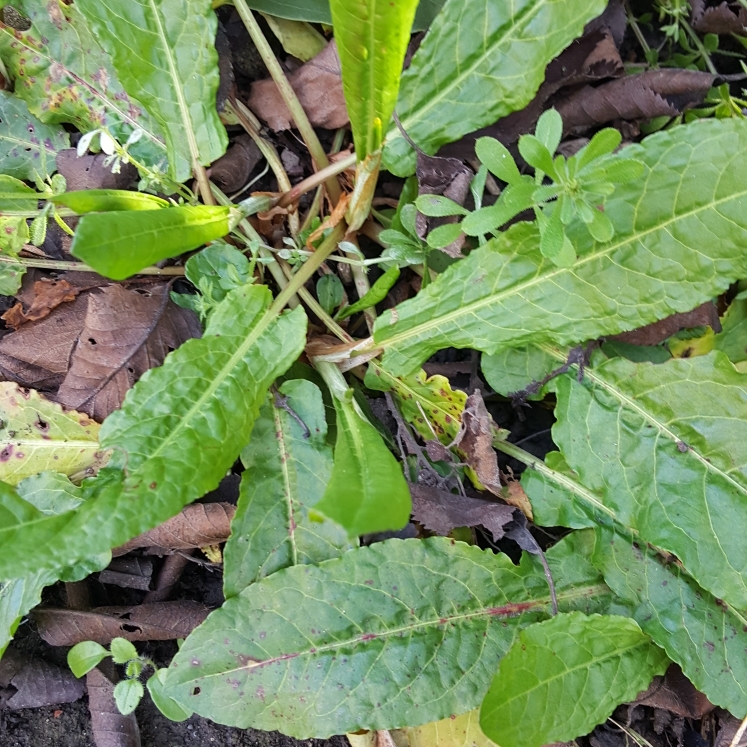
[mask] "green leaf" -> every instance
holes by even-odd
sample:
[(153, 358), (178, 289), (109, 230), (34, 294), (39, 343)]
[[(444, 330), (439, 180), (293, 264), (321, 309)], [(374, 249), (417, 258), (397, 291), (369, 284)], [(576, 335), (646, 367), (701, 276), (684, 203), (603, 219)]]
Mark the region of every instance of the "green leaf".
[(581, 149), (575, 156), (577, 167), (579, 171), (587, 166), (600, 157), (610, 154), (621, 144), (622, 136), (618, 130), (613, 128), (606, 128), (596, 133), (588, 144)]
[(563, 124), (561, 115), (554, 109), (547, 109), (538, 119), (535, 131), (535, 135), (538, 141), (553, 155), (557, 149), (563, 134)]
[(47, 124), (72, 123), (83, 133), (105, 127), (121, 142), (125, 142), (134, 129), (142, 129), (144, 134), (140, 142), (131, 147), (131, 152), (150, 166), (166, 159), (166, 152), (157, 126), (137, 101), (129, 97), (122, 88), (109, 58), (102, 50), (91, 30), (81, 15), (78, 4), (69, 4), (55, 0), (45, 3), (34, 0), (13, 0), (12, 6), (31, 20), (31, 28), (22, 32), (0, 23), (0, 54), (15, 84), (15, 94), (26, 102), (31, 113)]
[(482, 137), (477, 139), (475, 146), (476, 155), (481, 162), (486, 165), (490, 172), (505, 182), (511, 184), (521, 180), (521, 175), (513, 157), (506, 147), (497, 139), (489, 137)]
[(79, 191), (67, 192), (50, 197), (50, 202), (59, 205), (63, 205), (80, 214), (92, 212), (129, 211), (155, 210), (162, 208), (169, 207), (169, 203), (165, 200), (156, 196), (145, 193), (126, 190), (106, 189), (89, 189)]
[(336, 318), (340, 320), (374, 306), (384, 300), (391, 289), (399, 278), (400, 272), (399, 267), (395, 265), (386, 270), (375, 282), (364, 296), (356, 302), (342, 309)]
[(0, 210), (5, 211), (33, 211), (37, 209), (37, 202), (44, 197), (18, 179), (7, 175), (0, 175)]
[(619, 616), (585, 615), (579, 612), (570, 612), (525, 628), (501, 662), (480, 710), (480, 725), (485, 734), (503, 747), (537, 747), (554, 742), (567, 741), (586, 734), (596, 725), (605, 721), (619, 704), (632, 699), (648, 687), (653, 676), (663, 674), (670, 661), (633, 620)]
[(213, 302), (221, 302), (229, 292), (238, 287), (252, 282), (252, 275), (250, 263), (246, 256), (236, 248), (224, 242), (219, 241), (212, 244), (188, 259), (185, 265), (185, 272), (187, 279), (203, 292), (207, 290)]
[(571, 268), (557, 268), (539, 255), (536, 226), (519, 223), (449, 268), (415, 298), (378, 317), (374, 330), (375, 345), (385, 349), (384, 365), (396, 374), (412, 372), (435, 351), (445, 347), (472, 348), (491, 354), (503, 348), (548, 341), (565, 345), (637, 328), (678, 311), (687, 311), (724, 291), (732, 281), (747, 274), (747, 171), (736, 166), (742, 152), (747, 158), (747, 128), (735, 120), (706, 120), (656, 134), (625, 151), (645, 163), (650, 169), (646, 179), (620, 186), (605, 206), (615, 229), (615, 239), (607, 244), (594, 244), (584, 225), (570, 226), (567, 231), (580, 257)]
[(44, 180), (56, 171), (56, 156), (58, 151), (69, 147), (69, 137), (62, 127), (43, 124), (30, 113), (26, 104), (21, 98), (4, 91), (0, 91), (0, 122), (2, 126), (0, 133), (0, 171), (7, 175), (33, 182), (37, 179)]
[(101, 274), (116, 280), (125, 279), (147, 266), (164, 259), (176, 256), (229, 233), (231, 226), (232, 209), (227, 207), (198, 205), (174, 207), (161, 210), (91, 213), (81, 217), (70, 251)]
[(427, 237), (427, 242), (430, 247), (436, 249), (442, 249), (450, 245), (463, 235), (462, 229), (460, 223), (447, 223), (437, 227), (430, 231)]
[(536, 170), (544, 172), (556, 180), (558, 177), (556, 173), (551, 152), (547, 148), (538, 138), (531, 134), (521, 135), (518, 144), (519, 152), (527, 163)]
[(102, 471), (94, 482), (84, 484), (88, 495), (95, 494), (95, 500), (87, 500), (72, 514), (48, 518), (6, 489), (0, 495), (0, 579), (15, 578), (43, 567), (58, 567), (118, 545), (174, 516), (182, 507), (215, 488), (236, 459), (243, 444), (247, 442), (268, 386), (296, 360), (306, 343), (306, 320), (301, 308), (278, 316), (268, 309), (272, 295), (265, 286), (245, 286), (232, 291), (212, 315), (203, 338), (188, 341), (167, 357), (163, 367), (149, 370), (129, 392), (122, 407), (107, 418), (101, 430), (102, 447), (113, 449), (116, 468)]
[(98, 439), (99, 425), (84, 414), (71, 410), (65, 410), (58, 404), (47, 400), (34, 390), (26, 390), (13, 382), (0, 382), (0, 479), (13, 485), (30, 476), (45, 470), (52, 470), (79, 479), (93, 472), (108, 461), (108, 454), (100, 447)]
[(127, 715), (133, 712), (137, 707), (144, 694), (144, 688), (141, 682), (136, 679), (124, 679), (117, 683), (114, 689), (114, 699), (118, 709), (122, 715)]
[(330, 0), (334, 31), (341, 63), (343, 85), (358, 161), (379, 150), (397, 99), (403, 62), (410, 35), (418, 0), (399, 0), (395, 3), (382, 3), (375, 0), (360, 0), (352, 4), (346, 0)]
[(715, 336), (714, 348), (723, 352), (734, 364), (747, 360), (747, 299), (738, 298), (733, 300), (722, 319), (722, 331)]
[(18, 483), (16, 488), (19, 495), (47, 515), (56, 515), (79, 508), (84, 499), (84, 491), (72, 483), (66, 475), (55, 472), (44, 471), (29, 477)]
[[(397, 111), (404, 129), (419, 147), (433, 155), (441, 146), (525, 107), (533, 98), (544, 78), (546, 65), (582, 32), (584, 24), (602, 12), (607, 4), (602, 0), (566, 0), (560, 3), (543, 0), (519, 0), (513, 3), (465, 3), (461, 0), (447, 0), (415, 55), (409, 68), (403, 73)], [(390, 126), (383, 158), (386, 168), (400, 177), (414, 172), (416, 156), (396, 127)]]
[(323, 50), (327, 45), (327, 39), (309, 23), (287, 19), (264, 13), (263, 17), (282, 46), (287, 53), (305, 62), (311, 59)]
[(415, 200), (415, 204), (419, 212), (430, 217), (444, 217), (458, 215), (465, 215), (469, 212), (462, 206), (450, 199), (441, 195), (429, 194), (422, 194)]
[(181, 722), (186, 720), (192, 716), (192, 712), (184, 708), (165, 693), (165, 682), (168, 671), (165, 667), (156, 670), (152, 676), (147, 681), (146, 686), (154, 703), (160, 712), (171, 721), (177, 722)]
[[(21, 286), (22, 280), (26, 272), (25, 265), (9, 262), (2, 262), (0, 265), (0, 295), (11, 296), (15, 295)], [(7, 225), (1, 217), (0, 220), (0, 232), (6, 229)], [(25, 227), (25, 220), (23, 222)]]
[(315, 384), (304, 379), (284, 382), (279, 391), (289, 407), (308, 429), (308, 434), (290, 412), (274, 404), (274, 397), (270, 396), (261, 409), (249, 443), (242, 452), (242, 461), (245, 467), (236, 514), (232, 522), (232, 533), (224, 549), (224, 593), (227, 598), (235, 595), (254, 582), (281, 569), (292, 565), (317, 563), (339, 555), (352, 546), (345, 531), (333, 522), (309, 518), (309, 512), (324, 494), (332, 469), (332, 450), (327, 444), (327, 429), (321, 392)]
[(461, 225), (462, 229), (467, 235), (476, 236), (496, 232), (498, 228), (535, 204), (534, 198), (536, 187), (533, 180), (529, 177), (520, 177), (520, 181), (510, 184), (502, 193), (498, 200), (491, 206), (481, 208), (471, 213), (464, 218)]
[(399, 464), (384, 443), (381, 436), (362, 414), (353, 400), (353, 390), (349, 389), (342, 397), (334, 397), (337, 420), (337, 435), (332, 473), (323, 496), (315, 509), (343, 526), (351, 537), (366, 533), (400, 529), (408, 523), (411, 507), (410, 493)]
[(75, 645), (68, 651), (67, 658), (68, 665), (76, 678), (80, 678), (96, 667), (101, 661), (109, 655), (109, 651), (100, 644), (93, 641), (84, 641)]
[(317, 280), (316, 289), (317, 297), (321, 306), (328, 314), (332, 314), (342, 301), (344, 293), (344, 289), (340, 280), (335, 274), (330, 273), (324, 275)]
[[(551, 371), (560, 365), (554, 356), (543, 348), (535, 345), (531, 345), (520, 348), (507, 348), (493, 355), (482, 355), (481, 360), (481, 368), (486, 381), (494, 391), (504, 396), (508, 396), (525, 388), (531, 383), (540, 381)], [(542, 399), (544, 394), (537, 394), (529, 397), (529, 399)]]
[(209, 0), (130, 0), (124, 5), (105, 0), (80, 0), (76, 6), (94, 31), (97, 39), (111, 56), (113, 65), (126, 91), (139, 100), (159, 124), (165, 137), (169, 159), (169, 175), (180, 183), (190, 177), (194, 164), (208, 165), (223, 155), (227, 146), (227, 135), (218, 115), (215, 103), (219, 83), (218, 56), (214, 45), (217, 28), (217, 19)]
[(57, 580), (57, 576), (53, 571), (43, 570), (20, 578), (11, 580), (4, 584), (0, 584), (0, 659), (6, 649), (23, 617), (41, 602), (41, 595), (44, 588)]
[[(191, 634), (170, 666), (166, 692), (185, 706), (216, 721), (244, 728), (277, 729), (298, 738), (323, 737), (340, 732), (419, 724), (475, 709), (484, 695), (498, 661), (512, 643), (519, 628), (548, 617), (551, 606), (547, 584), (537, 558), (525, 554), (517, 567), (507, 557), (441, 537), (422, 540), (389, 540), (354, 550), (317, 566), (299, 566), (282, 570), (252, 585), (228, 601)], [(547, 553), (562, 610), (606, 611), (610, 595), (586, 559), (575, 552), (573, 542), (562, 541)]]
[[(552, 437), (581, 483), (597, 498), (573, 501), (574, 526), (594, 526), (600, 514), (641, 541), (675, 555), (689, 574), (711, 593), (738, 609), (747, 609), (747, 546), (737, 538), (747, 533), (747, 516), (743, 509), (747, 494), (747, 379), (720, 353), (688, 359), (674, 359), (659, 365), (634, 363), (614, 358), (586, 371), (582, 382), (567, 374), (551, 382), (557, 397), (557, 418)], [(536, 520), (551, 527), (565, 521), (569, 507), (545, 500), (533, 505)]]
[(113, 660), (116, 664), (125, 664), (132, 660), (140, 657), (133, 643), (121, 637), (116, 637), (111, 642), (110, 649)]
[(486, 737), (479, 726), (479, 710), (474, 710), (466, 713), (415, 727), (409, 727), (402, 729), (395, 729), (392, 733), (396, 744), (400, 745), (400, 734), (406, 738), (405, 747), (498, 747)]

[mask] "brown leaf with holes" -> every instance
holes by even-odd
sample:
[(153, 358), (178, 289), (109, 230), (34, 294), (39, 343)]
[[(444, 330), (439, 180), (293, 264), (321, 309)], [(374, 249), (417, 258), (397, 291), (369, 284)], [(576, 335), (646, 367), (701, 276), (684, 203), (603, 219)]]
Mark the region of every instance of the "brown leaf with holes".
[[(321, 52), (288, 76), (289, 82), (296, 93), (313, 126), (329, 129), (335, 129), (345, 126), (349, 121), (342, 87), (340, 62), (335, 42), (331, 41)], [(272, 79), (264, 79), (252, 84), (248, 104), (251, 110), (273, 130), (278, 131), (290, 129), (295, 126), (292, 117)]]
[(557, 102), (555, 107), (562, 116), (565, 134), (581, 134), (590, 129), (618, 120), (649, 119), (660, 116), (677, 116), (691, 106), (701, 103), (717, 76), (704, 72), (680, 69), (659, 69), (628, 76), (596, 86), (586, 86)]
[(39, 659), (26, 663), (10, 681), (8, 690), (15, 690), (14, 694), (6, 700), (6, 707), (15, 710), (25, 708), (34, 708), (65, 703), (75, 702), (82, 697), (85, 691), (84, 683), (78, 679), (68, 670)]
[(648, 706), (665, 710), (685, 718), (700, 719), (715, 708), (705, 695), (696, 689), (683, 673), (680, 667), (676, 664), (671, 664), (664, 676), (656, 676), (647, 690), (639, 694), (634, 701), (635, 704)]
[(721, 332), (721, 325), (717, 309), (714, 303), (709, 301), (691, 311), (682, 313), (676, 313), (666, 318), (640, 328), (613, 336), (608, 339), (635, 345), (650, 346), (657, 345), (682, 330), (702, 326), (709, 326), (716, 332)]
[(171, 640), (188, 636), (195, 627), (203, 622), (210, 610), (196, 602), (182, 600), (171, 602), (164, 602), (128, 607), (100, 607), (87, 612), (64, 609), (37, 609), (33, 614), (41, 636), (48, 644), (55, 646), (72, 646), (84, 640), (92, 640), (107, 646), (114, 637), (122, 637), (132, 641)]
[(225, 542), (231, 533), (230, 525), (236, 510), (234, 505), (226, 503), (210, 503), (208, 504), (193, 504), (186, 507), (178, 514), (157, 527), (134, 538), (125, 544), (111, 551), (114, 557), (121, 556), (135, 549), (146, 547), (155, 547), (165, 551), (192, 549)]
[(98, 668), (94, 668), (86, 676), (92, 730), (96, 747), (141, 747), (141, 741), (137, 721), (134, 713), (125, 716), (120, 713), (114, 699), (114, 683)]
[(502, 488), (496, 454), (492, 445), (492, 441), (496, 426), (484, 403), (479, 389), (467, 398), (461, 418), (462, 423), (456, 444), (463, 454), (466, 461), (475, 471), (481, 483), (494, 494), (500, 496)]
[(33, 299), (27, 310), (24, 310), (24, 305), (20, 302), (7, 311), (0, 317), (10, 326), (16, 330), (25, 323), (31, 321), (37, 321), (48, 316), (52, 310), (63, 303), (72, 302), (80, 292), (79, 288), (72, 287), (66, 279), (51, 280), (43, 279), (34, 283), (33, 290)]
[(730, 8), (728, 2), (723, 2), (716, 6), (706, 7), (706, 0), (691, 0), (691, 26), (700, 33), (710, 33), (720, 35), (736, 34), (741, 35), (747, 35), (747, 9), (740, 4), (734, 3), (735, 11)]
[(504, 536), (504, 526), (510, 523), (514, 517), (515, 508), (504, 504), (455, 494), (435, 488), (421, 485), (410, 485), (412, 500), (412, 513), (413, 519), (432, 532), (444, 536), (457, 527), (470, 527), (481, 526), (490, 531), (496, 542)]
[(100, 291), (90, 294), (84, 324), (70, 358), (70, 366), (57, 394), (57, 400), (65, 406), (88, 414), (99, 422), (121, 405), (126, 393), (145, 371), (162, 364), (169, 351), (177, 349), (186, 339), (200, 336), (200, 327), (196, 316), (190, 311), (177, 306), (169, 299), (169, 284), (162, 284), (131, 291), (119, 285), (112, 285)]

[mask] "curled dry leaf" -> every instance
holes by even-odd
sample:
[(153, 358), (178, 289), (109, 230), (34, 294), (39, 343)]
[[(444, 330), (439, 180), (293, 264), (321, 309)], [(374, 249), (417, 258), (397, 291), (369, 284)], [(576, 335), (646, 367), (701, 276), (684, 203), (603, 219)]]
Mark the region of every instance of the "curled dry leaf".
[(236, 510), (234, 505), (226, 503), (190, 504), (178, 514), (154, 529), (134, 538), (124, 545), (114, 549), (111, 553), (116, 557), (142, 547), (154, 547), (164, 550), (184, 550), (222, 543), (227, 540), (231, 532), (230, 525)]
[(739, 4), (735, 4), (738, 12), (733, 11), (727, 2), (723, 2), (716, 6), (706, 7), (706, 0), (691, 0), (691, 23), (693, 28), (700, 33), (711, 33), (721, 35), (735, 34), (742, 35), (747, 35), (747, 8)]
[(533, 514), (531, 504), (524, 490), (519, 481), (514, 480), (509, 482), (501, 489), (501, 496), (506, 503), (519, 509), (529, 520), (533, 520)]
[(413, 519), (432, 532), (444, 536), (457, 527), (469, 527), (482, 526), (490, 531), (496, 542), (504, 536), (504, 527), (513, 520), (516, 508), (503, 504), (455, 494), (427, 486), (410, 484), (412, 500), (412, 513)]
[[(341, 67), (336, 45), (333, 40), (317, 55), (293, 73), (288, 78), (313, 126), (336, 130), (349, 122), (341, 81)], [(253, 82), (248, 104), (250, 108), (274, 131), (288, 130), (294, 126), (293, 120), (272, 78)]]
[(262, 154), (254, 141), (247, 135), (240, 135), (234, 139), (227, 152), (212, 164), (208, 172), (210, 177), (224, 192), (229, 193), (235, 192), (247, 184), (251, 173), (262, 158)]
[(705, 695), (697, 690), (685, 676), (678, 664), (671, 664), (664, 676), (656, 676), (647, 690), (637, 696), (635, 704), (648, 706), (665, 710), (685, 718), (700, 719), (715, 708)]
[(485, 405), (480, 390), (476, 390), (467, 399), (461, 416), (462, 426), (456, 442), (466, 461), (474, 470), (482, 484), (489, 490), (497, 495), (501, 495), (501, 485), (497, 457), (492, 445), (495, 426), (494, 422)]
[(682, 313), (676, 313), (664, 319), (637, 329), (614, 336), (609, 339), (635, 345), (641, 345), (650, 346), (657, 345), (683, 329), (705, 326), (709, 326), (717, 333), (721, 331), (721, 324), (715, 304), (711, 300), (691, 311)]
[(701, 102), (713, 84), (716, 76), (703, 72), (680, 69), (660, 69), (629, 76), (593, 87), (586, 86), (557, 102), (555, 107), (562, 116), (565, 134), (581, 134), (587, 130), (619, 119), (624, 120), (649, 119), (661, 116), (677, 116), (686, 109)]
[(96, 747), (141, 747), (141, 741), (137, 721), (134, 714), (122, 715), (117, 708), (114, 698), (114, 685), (98, 668), (94, 668), (86, 676), (92, 729)]
[[(146, 591), (150, 589), (153, 572), (153, 560), (149, 558), (129, 557), (131, 558), (115, 558), (106, 569), (98, 574), (99, 583), (115, 585), (124, 588), (132, 588)], [(82, 609), (80, 606), (74, 609)], [(68, 602), (68, 607), (72, 606)]]
[(11, 709), (34, 708), (73, 702), (81, 698), (85, 691), (85, 685), (68, 670), (42, 660), (34, 660), (24, 665), (18, 673), (14, 675), (9, 684), (9, 689), (15, 689), (15, 693), (6, 702), (7, 708)]
[(34, 282), (33, 291), (33, 298), (27, 310), (24, 310), (24, 305), (20, 302), (8, 310), (0, 317), (10, 326), (16, 330), (26, 322), (37, 321), (49, 315), (52, 310), (63, 303), (74, 301), (80, 292), (80, 288), (75, 288), (65, 279), (52, 280), (45, 279)]
[(72, 646), (82, 641), (91, 640), (107, 646), (117, 636), (132, 641), (169, 640), (187, 637), (207, 616), (209, 609), (195, 602), (182, 600), (173, 602), (164, 602), (128, 607), (102, 607), (86, 612), (62, 609), (39, 609), (34, 612), (34, 618), (38, 626), (41, 637), (49, 644), (55, 646)]
[(85, 412), (100, 421), (120, 406), (126, 393), (146, 370), (161, 365), (167, 354), (186, 340), (200, 335), (200, 327), (196, 316), (190, 311), (177, 306), (169, 299), (169, 285), (161, 284), (137, 290), (130, 290), (118, 285), (112, 285), (88, 296), (88, 305), (83, 325), (71, 355), (70, 367), (57, 393), (57, 399), (63, 405)]

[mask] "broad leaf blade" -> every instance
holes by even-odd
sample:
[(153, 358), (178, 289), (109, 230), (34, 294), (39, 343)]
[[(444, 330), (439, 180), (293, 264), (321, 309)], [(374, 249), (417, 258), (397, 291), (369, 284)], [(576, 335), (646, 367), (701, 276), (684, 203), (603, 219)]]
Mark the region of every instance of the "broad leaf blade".
[(650, 169), (646, 179), (620, 186), (605, 207), (615, 226), (615, 238), (608, 244), (595, 244), (584, 227), (569, 231), (580, 259), (570, 268), (559, 268), (539, 255), (537, 228), (525, 223), (514, 226), (445, 271), (414, 299), (380, 316), (375, 327), (375, 343), (385, 349), (385, 365), (395, 374), (412, 372), (430, 355), (443, 347), (474, 348), (493, 354), (500, 349), (545, 341), (567, 344), (633, 329), (680, 311), (688, 311), (726, 289), (733, 280), (747, 275), (747, 172), (738, 165), (747, 154), (747, 130), (740, 121), (702, 121), (652, 136), (625, 152), (644, 162)]
[[(129, 392), (121, 409), (111, 414), (101, 429), (102, 446), (113, 449), (117, 466), (126, 469), (126, 476), (117, 469), (107, 469), (86, 489), (97, 498), (60, 517), (28, 516), (0, 521), (0, 579), (14, 578), (40, 568), (72, 564), (79, 558), (115, 547), (174, 516), (182, 507), (215, 488), (236, 459), (242, 445), (247, 442), (268, 386), (294, 362), (305, 346), (305, 317), (300, 309), (277, 317), (267, 310), (272, 295), (265, 286), (252, 286), (235, 289), (214, 312), (203, 338), (190, 340), (169, 356), (162, 367), (148, 371)], [(7, 509), (9, 517), (16, 516), (19, 498), (1, 495), (0, 512)]]
[[(519, 0), (513, 3), (499, 2), (465, 3), (461, 0), (448, 0), (403, 75), (397, 110), (404, 129), (419, 147), (433, 155), (441, 146), (526, 106), (532, 99), (543, 80), (546, 65), (581, 33), (585, 23), (601, 13), (607, 4), (602, 0), (566, 0), (561, 3), (544, 0)], [(402, 177), (415, 171), (415, 155), (396, 127), (390, 127), (384, 154), (385, 166), (394, 173)]]
[(554, 742), (567, 741), (586, 734), (596, 725), (606, 720), (620, 703), (632, 699), (647, 687), (655, 675), (665, 673), (669, 659), (631, 619), (618, 616), (585, 615), (579, 612), (570, 612), (530, 626), (523, 630), (500, 664), (480, 711), (480, 725), (483, 731), (502, 747), (537, 747)]
[(69, 147), (69, 135), (59, 126), (45, 125), (30, 113), (26, 104), (21, 98), (4, 91), (0, 91), (0, 122), (2, 126), (0, 133), (0, 171), (4, 174), (31, 181), (38, 179), (44, 180), (56, 171), (56, 156), (58, 151)]
[[(483, 697), (497, 663), (521, 627), (547, 617), (550, 610), (549, 591), (538, 560), (525, 554), (517, 567), (507, 557), (440, 537), (425, 540), (390, 540), (354, 550), (318, 566), (299, 566), (283, 570), (245, 589), (218, 609), (191, 635), (173, 661), (167, 680), (168, 693), (188, 708), (219, 722), (246, 728), (277, 729), (299, 738), (323, 737), (340, 732), (418, 724), (474, 709)], [(603, 611), (611, 599), (584, 558), (573, 553), (572, 543), (561, 542), (548, 553), (562, 610)]]
[(144, 137), (131, 148), (133, 154), (151, 164), (165, 159), (166, 151), (156, 124), (137, 102), (125, 94), (108, 56), (104, 53), (81, 14), (77, 4), (68, 4), (54, 0), (42, 4), (35, 0), (13, 0), (13, 6), (32, 21), (32, 26), (26, 31), (18, 31), (0, 23), (0, 53), (15, 83), (15, 94), (26, 101), (30, 111), (44, 123), (72, 122), (82, 133), (104, 126), (123, 143), (136, 128), (143, 129)]
[(280, 386), (280, 394), (287, 398), (286, 403), (308, 430), (308, 434), (288, 410), (277, 406), (273, 394), (266, 401), (254, 426), (249, 444), (241, 453), (245, 468), (237, 510), (231, 525), (231, 536), (224, 549), (224, 593), (227, 598), (236, 595), (250, 584), (285, 567), (301, 564), (317, 563), (339, 555), (352, 546), (345, 531), (332, 521), (310, 520), (309, 512), (323, 495), (332, 470), (332, 452), (326, 441), (327, 429), (321, 392), (314, 383), (303, 380), (291, 380)]
[(106, 213), (92, 213), (82, 216), (70, 251), (103, 275), (118, 280), (125, 279), (147, 266), (163, 259), (173, 257), (221, 237), (229, 233), (231, 209), (227, 207), (197, 205), (142, 211), (126, 211)]
[(402, 67), (418, 0), (403, 0), (393, 3), (362, 0), (352, 3), (345, 0), (330, 0), (335, 35), (341, 63), (344, 93), (353, 132), (356, 152), (359, 160), (379, 149), (394, 108), (398, 93)]
[(12, 580), (4, 584), (0, 584), (0, 658), (11, 641), (23, 616), (40, 603), (43, 589), (58, 580), (58, 576), (52, 571), (42, 570), (24, 577)]
[(98, 40), (111, 55), (113, 64), (126, 90), (140, 101), (161, 126), (165, 136), (169, 159), (169, 172), (172, 178), (180, 182), (189, 178), (194, 164), (208, 165), (226, 152), (227, 135), (218, 115), (215, 103), (219, 82), (218, 57), (214, 44), (218, 22), (209, 0), (130, 0), (125, 4), (102, 0), (81, 0), (75, 4), (96, 33)]
[(404, 736), (404, 747), (498, 747), (485, 736), (479, 725), (479, 710), (474, 710), (466, 713), (415, 727), (393, 730), (395, 742), (399, 747), (401, 736)]

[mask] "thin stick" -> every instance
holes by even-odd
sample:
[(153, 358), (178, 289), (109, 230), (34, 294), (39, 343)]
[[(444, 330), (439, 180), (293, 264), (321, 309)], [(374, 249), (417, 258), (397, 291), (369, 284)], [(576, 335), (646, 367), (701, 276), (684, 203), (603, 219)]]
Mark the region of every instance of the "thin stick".
[(301, 196), (321, 184), (326, 183), (327, 179), (341, 173), (356, 164), (356, 154), (351, 154), (350, 156), (332, 163), (303, 180), (294, 186), (281, 197), (278, 203), (278, 207), (287, 207), (291, 204), (298, 201)]
[[(37, 259), (17, 258), (5, 256), (0, 256), (0, 263), (17, 264), (21, 264), (27, 267), (31, 267), (54, 270), (89, 272), (97, 272), (95, 269), (81, 262), (67, 261), (61, 261)], [(182, 276), (185, 271), (183, 267), (172, 266), (161, 268), (153, 266), (141, 269), (135, 275)]]
[[(234, 5), (271, 76), (275, 82), (284, 101), (318, 169), (322, 169), (329, 165), (327, 156), (297, 96), (275, 56), (252, 12), (244, 0), (234, 0)], [(336, 205), (341, 195), (341, 187), (335, 178), (331, 177), (325, 183), (331, 202)]]
[(739, 744), (744, 734), (747, 729), (747, 716), (741, 723), (730, 744), (729, 747), (738, 747)]

